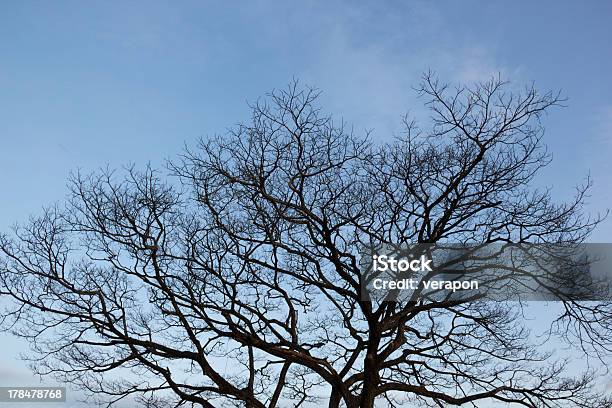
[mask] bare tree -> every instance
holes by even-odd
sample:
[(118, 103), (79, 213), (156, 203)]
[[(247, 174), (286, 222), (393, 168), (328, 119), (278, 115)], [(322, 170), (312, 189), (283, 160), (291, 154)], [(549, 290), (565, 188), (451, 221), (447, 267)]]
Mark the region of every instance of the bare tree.
[[(596, 392), (594, 372), (571, 376), (564, 361), (534, 342), (521, 321), (522, 302), (496, 302), (479, 299), (399, 302), (364, 300), (359, 248), (372, 244), (526, 242), (535, 243), (582, 242), (599, 220), (583, 216), (582, 205), (590, 183), (578, 188), (574, 201), (555, 205), (547, 192), (529, 187), (534, 175), (550, 161), (542, 142), (541, 115), (561, 101), (557, 94), (540, 94), (532, 87), (513, 93), (499, 78), (476, 85), (451, 88), (428, 73), (417, 90), (431, 111), (432, 126), (426, 132), (405, 118), (403, 134), (391, 143), (374, 144), (324, 115), (316, 105), (317, 91), (293, 84), (252, 107), (252, 118), (223, 137), (205, 140), (168, 166), (175, 177), (164, 181), (159, 171), (127, 169), (124, 177), (112, 170), (72, 177), (68, 205), (47, 209), (42, 216), (0, 238), (0, 293), (16, 306), (5, 313), (4, 327), (32, 341), (34, 370), (77, 385), (110, 404), (132, 395), (145, 406), (266, 407), (317, 405), (336, 407), (483, 405), (487, 401), (530, 407), (611, 407), (612, 399)], [(601, 356), (610, 350), (611, 305), (601, 302), (583, 303), (561, 298), (562, 312), (551, 328), (586, 353)]]

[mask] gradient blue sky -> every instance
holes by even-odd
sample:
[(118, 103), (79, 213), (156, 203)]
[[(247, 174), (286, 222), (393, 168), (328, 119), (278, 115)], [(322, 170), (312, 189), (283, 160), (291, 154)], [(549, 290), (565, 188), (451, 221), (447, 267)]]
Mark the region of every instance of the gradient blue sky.
[[(595, 182), (589, 209), (594, 212), (610, 208), (612, 157), (612, 3), (604, 1), (583, 3), (554, 1), (524, 2), (447, 1), (437, 2), (290, 2), (250, 1), (228, 5), (224, 2), (82, 2), (5, 1), (0, 4), (0, 231), (64, 196), (67, 173), (77, 168), (89, 170), (108, 165), (160, 163), (200, 137), (221, 133), (238, 121), (248, 119), (247, 103), (296, 77), (323, 90), (321, 102), (326, 109), (354, 124), (356, 132), (371, 128), (375, 139), (386, 140), (399, 130), (400, 116), (409, 110), (417, 117), (425, 113), (410, 87), (416, 85), (422, 72), (431, 68), (450, 81), (473, 81), (498, 72), (519, 85), (533, 81), (539, 89), (561, 89), (569, 106), (553, 111), (545, 118), (546, 138), (555, 160), (538, 181), (554, 188), (554, 194), (562, 200), (589, 171)], [(27, 379), (29, 374), (15, 358), (24, 343), (2, 336), (0, 352), (0, 385), (8, 379)], [(609, 242), (612, 235), (612, 222), (607, 220), (593, 236), (593, 242)]]

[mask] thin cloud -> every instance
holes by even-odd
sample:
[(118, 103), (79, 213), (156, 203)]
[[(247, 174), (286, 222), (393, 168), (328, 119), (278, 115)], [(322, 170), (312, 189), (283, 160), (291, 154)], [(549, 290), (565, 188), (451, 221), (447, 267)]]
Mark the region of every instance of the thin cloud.
[[(429, 4), (420, 3), (410, 7), (404, 7), (401, 11), (370, 7), (352, 8), (348, 15), (335, 21), (333, 25), (324, 24), (318, 27), (319, 46), (310, 63), (299, 76), (324, 90), (324, 99), (329, 109), (335, 112), (351, 112), (348, 120), (356, 125), (358, 129), (373, 128), (375, 137), (387, 138), (400, 130), (400, 117), (407, 112), (419, 119), (426, 117), (427, 113), (411, 88), (417, 85), (423, 72), (433, 68), (443, 78), (462, 83), (487, 79), (498, 74), (520, 84), (520, 66), (508, 66), (498, 59), (494, 50), (484, 44), (472, 44), (466, 47), (460, 46), (462, 39), (453, 38), (442, 13)], [(364, 37), (364, 32), (375, 34)], [(401, 31), (396, 27), (407, 27)]]

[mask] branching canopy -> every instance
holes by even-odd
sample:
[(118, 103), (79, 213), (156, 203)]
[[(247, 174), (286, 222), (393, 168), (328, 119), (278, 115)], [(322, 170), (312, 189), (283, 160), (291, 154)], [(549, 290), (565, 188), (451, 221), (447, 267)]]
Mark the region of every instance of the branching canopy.
[[(363, 300), (359, 247), (372, 244), (526, 242), (535, 243), (582, 242), (599, 220), (585, 217), (581, 208), (590, 183), (578, 188), (575, 200), (556, 205), (548, 193), (530, 187), (534, 175), (550, 161), (542, 139), (541, 115), (561, 101), (557, 94), (542, 94), (531, 88), (512, 93), (501, 79), (453, 89), (428, 73), (417, 90), (431, 111), (431, 126), (424, 131), (406, 117), (403, 134), (390, 143), (374, 143), (324, 115), (316, 105), (317, 91), (293, 84), (252, 107), (252, 118), (222, 137), (207, 139), (168, 166), (173, 178), (151, 168), (73, 176), (67, 206), (51, 208), (10, 235), (0, 236), (0, 293), (16, 306), (5, 313), (4, 327), (32, 341), (34, 369), (80, 386), (109, 403), (134, 395), (144, 406), (273, 407), (325, 404), (334, 407), (483, 405), (485, 401), (529, 407), (611, 407), (611, 398), (596, 393), (594, 373), (570, 376), (565, 363), (535, 342), (522, 321), (522, 302), (452, 301), (379, 302)], [(600, 355), (610, 350), (612, 309), (608, 303), (583, 303), (560, 299), (562, 313), (552, 328), (588, 353)]]

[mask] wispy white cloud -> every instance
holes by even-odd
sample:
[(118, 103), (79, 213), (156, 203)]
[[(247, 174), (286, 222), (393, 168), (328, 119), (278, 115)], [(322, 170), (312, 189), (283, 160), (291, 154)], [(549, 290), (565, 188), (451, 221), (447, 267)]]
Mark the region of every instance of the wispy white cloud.
[(348, 119), (360, 128), (374, 128), (374, 135), (385, 138), (400, 130), (400, 117), (408, 111), (417, 118), (427, 114), (412, 88), (418, 84), (422, 73), (430, 69), (439, 73), (442, 78), (461, 83), (487, 79), (494, 75), (500, 74), (505, 78), (521, 81), (521, 66), (511, 66), (503, 63), (497, 56), (496, 50), (484, 44), (465, 44), (465, 40), (453, 37), (443, 14), (431, 3), (416, 3), (410, 6), (394, 8), (353, 7), (347, 15), (336, 19), (333, 25), (321, 25), (317, 34), (321, 45), (313, 56), (311, 64), (299, 75), (325, 90), (325, 101), (333, 112), (350, 112)]
[(449, 53), (447, 58), (452, 61), (453, 67), (451, 71), (453, 79), (460, 82), (472, 82), (485, 80), (493, 76), (501, 75), (503, 78), (517, 81), (521, 79), (522, 70), (519, 65), (511, 66), (505, 64), (494, 56), (494, 51), (482, 45), (473, 45), (457, 50), (456, 53)]
[(519, 69), (506, 67), (495, 58), (495, 53), (483, 44), (473, 44), (466, 48), (456, 44), (462, 40), (452, 38), (440, 11), (428, 3), (418, 3), (398, 9), (387, 8), (353, 7), (347, 15), (339, 14), (333, 24), (323, 24), (318, 27), (319, 46), (309, 64), (299, 75), (325, 91), (324, 100), (332, 112), (350, 112), (349, 121), (356, 124), (358, 129), (373, 128), (375, 136), (386, 138), (400, 130), (400, 116), (408, 112), (420, 118), (426, 113), (421, 101), (417, 100), (413, 87), (417, 85), (423, 72), (432, 69), (446, 79), (462, 82), (486, 79), (495, 74), (515, 75)]

